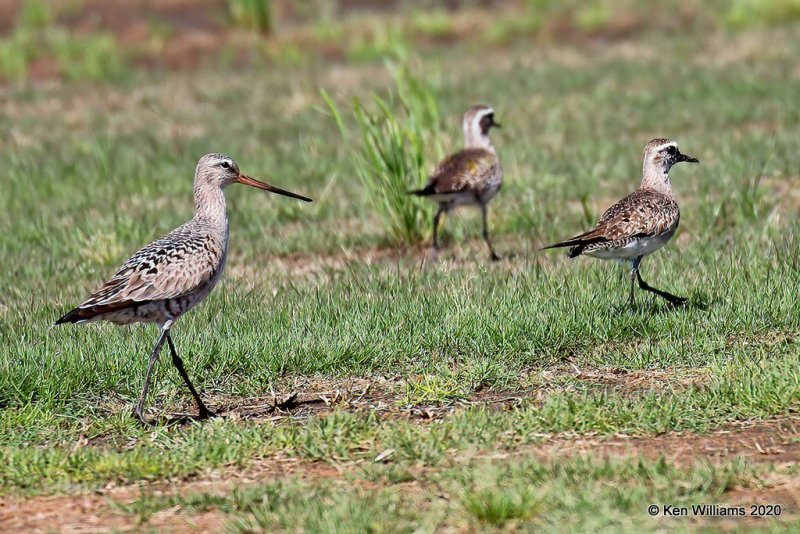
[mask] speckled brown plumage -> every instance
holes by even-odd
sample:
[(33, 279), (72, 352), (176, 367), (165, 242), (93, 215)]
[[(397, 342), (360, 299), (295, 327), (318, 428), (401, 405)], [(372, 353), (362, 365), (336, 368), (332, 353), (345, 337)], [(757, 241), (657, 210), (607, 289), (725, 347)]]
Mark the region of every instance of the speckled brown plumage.
[(639, 265), (644, 257), (662, 248), (674, 235), (680, 220), (680, 211), (673, 194), (668, 173), (674, 164), (684, 161), (697, 162), (696, 158), (682, 154), (673, 140), (658, 138), (647, 143), (643, 155), (643, 169), (641, 187), (607, 209), (593, 229), (569, 239), (544, 248), (570, 247), (568, 257), (573, 258), (584, 254), (598, 258), (623, 260), (631, 262), (631, 284), (630, 303), (634, 306), (633, 281), (638, 280), (640, 288), (655, 293), (674, 304), (684, 303), (684, 299), (654, 288), (643, 281), (639, 272)]
[(671, 196), (647, 189), (640, 189), (630, 194), (606, 210), (595, 227), (556, 246), (564, 246), (574, 245), (568, 257), (575, 257), (583, 253), (589, 254), (593, 252), (623, 250), (637, 240), (647, 240), (671, 237), (679, 224), (680, 214), (678, 204)]
[(224, 266), (227, 243), (227, 226), (216, 226), (203, 219), (195, 218), (142, 248), (123, 264), (113, 277), (102, 285), (74, 310), (60, 319), (58, 323), (82, 321), (105, 320), (119, 324), (138, 322), (151, 322), (160, 323), (177, 319), (206, 296), (217, 282)]
[(439, 164), (425, 187), (421, 192), (426, 196), (437, 196), (446, 202), (446, 195), (454, 195), (471, 194), (476, 197), (475, 202), (479, 199), (496, 192), (502, 182), (502, 172), (497, 156), (494, 152), (481, 148), (467, 148), (449, 156)]
[(170, 335), (170, 328), (179, 318), (204, 299), (218, 282), (226, 262), (229, 228), (223, 189), (233, 183), (240, 183), (307, 201), (311, 199), (257, 181), (241, 173), (236, 163), (230, 158), (221, 154), (207, 154), (200, 159), (196, 168), (194, 189), (196, 210), (191, 220), (141, 249), (128, 259), (116, 273), (78, 306), (57, 320), (56, 324), (89, 322), (102, 320), (120, 324), (142, 322), (159, 324), (161, 334), (150, 356), (143, 389), (133, 413), (140, 421), (145, 422), (143, 406), (150, 383), (152, 370), (164, 343), (168, 343), (174, 363), (198, 405), (200, 419), (213, 415), (205, 406), (190, 381)]

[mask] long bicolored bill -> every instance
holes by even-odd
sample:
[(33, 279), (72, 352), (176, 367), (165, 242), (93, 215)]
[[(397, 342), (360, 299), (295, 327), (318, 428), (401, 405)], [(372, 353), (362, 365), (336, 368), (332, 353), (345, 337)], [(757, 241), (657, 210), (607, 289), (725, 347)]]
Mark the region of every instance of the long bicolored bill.
[(307, 197), (288, 191), (281, 189), (257, 180), (241, 173), (238, 178), (238, 183), (246, 185), (285, 196), (298, 199), (307, 202), (313, 202), (313, 200)]

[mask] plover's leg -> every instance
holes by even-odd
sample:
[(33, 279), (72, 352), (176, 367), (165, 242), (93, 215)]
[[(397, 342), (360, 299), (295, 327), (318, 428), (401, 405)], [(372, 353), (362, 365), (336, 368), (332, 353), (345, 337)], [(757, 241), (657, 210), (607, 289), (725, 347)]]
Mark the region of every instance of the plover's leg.
[(152, 376), (152, 371), (155, 364), (158, 359), (160, 352), (164, 342), (167, 338), (172, 321), (168, 321), (165, 325), (162, 326), (161, 333), (156, 343), (153, 348), (149, 361), (146, 373), (144, 385), (140, 395), (136, 403), (133, 413), (134, 417), (142, 423), (146, 425), (151, 424), (145, 419), (143, 410), (145, 401), (149, 388)]
[(188, 375), (185, 370), (182, 360), (177, 353), (176, 349), (169, 333), (167, 333), (167, 337), (168, 345), (170, 349), (172, 357), (172, 361), (182, 378), (184, 382), (188, 387), (197, 405), (199, 414), (199, 419), (206, 419), (217, 415), (205, 406), (190, 380)]
[(501, 259), (495, 252), (493, 248), (492, 244), (490, 240), (488, 228), (488, 211), (486, 203), (481, 203), (480, 208), (482, 213), (483, 231), (483, 237), (489, 249), (491, 261), (498, 261)]
[(438, 251), (440, 247), (439, 248), (438, 235), (438, 228), (440, 220), (442, 213), (446, 210), (440, 205), (433, 219), (433, 248)]
[(642, 278), (637, 265), (635, 272), (638, 280), (639, 286), (642, 289), (656, 294), (667, 300), (670, 304), (677, 305), (684, 304), (687, 300), (686, 298), (680, 297), (653, 287), (647, 284)]
[(630, 261), (630, 270), (629, 274), (630, 280), (629, 301), (629, 305), (631, 309), (635, 309), (636, 306), (635, 301), (635, 283), (637, 278), (636, 275), (638, 271), (639, 265), (642, 259), (642, 256), (639, 256)]

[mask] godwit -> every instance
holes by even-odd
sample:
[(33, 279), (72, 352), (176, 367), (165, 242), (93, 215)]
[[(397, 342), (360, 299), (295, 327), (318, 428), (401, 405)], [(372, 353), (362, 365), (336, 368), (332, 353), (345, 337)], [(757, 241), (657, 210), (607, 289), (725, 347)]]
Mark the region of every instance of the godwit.
[(433, 220), (433, 248), (439, 251), (438, 228), (441, 215), (460, 205), (477, 205), (481, 209), (483, 225), (483, 237), (488, 247), (491, 259), (495, 262), (501, 258), (496, 254), (490, 241), (487, 216), (487, 204), (501, 187), (503, 175), (497, 154), (489, 139), (489, 129), (501, 126), (494, 121), (494, 111), (491, 107), (480, 105), (468, 109), (463, 118), (463, 127), (465, 142), (465, 148), (451, 155), (440, 163), (424, 188), (410, 192), (410, 194), (429, 198), (439, 205)]
[(698, 163), (698, 159), (681, 153), (676, 143), (669, 139), (658, 138), (647, 144), (643, 154), (643, 174), (640, 188), (610, 207), (602, 216), (594, 229), (565, 241), (544, 248), (571, 247), (567, 257), (573, 258), (583, 254), (603, 259), (615, 259), (631, 263), (629, 305), (635, 308), (634, 284), (637, 279), (640, 289), (657, 294), (673, 305), (685, 304), (686, 299), (652, 287), (643, 280), (639, 271), (640, 264), (643, 258), (661, 248), (671, 239), (679, 224), (680, 212), (671, 187), (669, 172), (672, 166), (680, 162)]
[(189, 389), (198, 407), (200, 420), (214, 415), (204, 404), (188, 377), (170, 334), (170, 329), (178, 319), (206, 297), (217, 283), (225, 266), (229, 233), (229, 226), (223, 189), (230, 184), (239, 183), (309, 202), (309, 198), (260, 182), (242, 173), (234, 160), (222, 154), (211, 153), (202, 157), (197, 164), (194, 181), (195, 215), (191, 220), (141, 249), (125, 262), (112, 278), (105, 283), (80, 305), (59, 319), (56, 324), (89, 322), (103, 320), (118, 324), (142, 323), (156, 323), (160, 329), (160, 335), (152, 350), (146, 372), (144, 385), (133, 412), (138, 420), (146, 424), (143, 409), (151, 380), (151, 374), (164, 342), (168, 343), (173, 363)]

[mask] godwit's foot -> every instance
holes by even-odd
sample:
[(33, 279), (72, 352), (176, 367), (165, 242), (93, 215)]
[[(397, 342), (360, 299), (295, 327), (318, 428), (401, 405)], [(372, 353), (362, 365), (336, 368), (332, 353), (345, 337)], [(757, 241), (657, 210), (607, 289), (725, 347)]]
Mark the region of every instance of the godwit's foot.
[(490, 257), (491, 261), (496, 262), (501, 261), (502, 259), (502, 257), (498, 255), (493, 251), (492, 251), (490, 255)]
[(220, 415), (204, 407), (199, 411), (199, 413), (197, 417), (199, 420), (205, 420), (213, 418), (221, 417)]
[(195, 400), (198, 410), (198, 414), (197, 419), (203, 420), (217, 417), (219, 415), (209, 409), (207, 407), (202, 401), (199, 395), (196, 394), (193, 387), (191, 387)]
[(168, 425), (185, 425), (194, 422), (198, 422), (207, 420), (211, 418), (222, 417), (222, 416), (209, 411), (208, 413), (198, 415), (185, 413), (170, 413), (161, 418), (164, 423)]
[(155, 425), (155, 423), (146, 419), (144, 415), (142, 407), (136, 406), (132, 413), (133, 417), (137, 420), (143, 425), (149, 427)]

